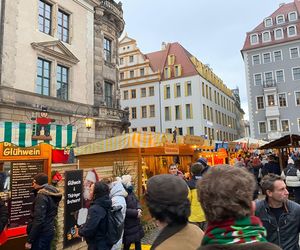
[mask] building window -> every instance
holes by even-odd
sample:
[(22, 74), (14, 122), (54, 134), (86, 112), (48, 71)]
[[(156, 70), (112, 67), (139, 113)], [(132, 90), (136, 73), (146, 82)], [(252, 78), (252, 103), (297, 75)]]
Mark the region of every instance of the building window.
[(124, 80), (124, 72), (121, 72), (120, 75), (120, 80)]
[(267, 132), (266, 129), (266, 122), (259, 122), (259, 133), (262, 134)]
[(276, 22), (277, 24), (281, 24), (285, 22), (285, 20), (284, 15), (278, 15), (276, 18)]
[(192, 94), (192, 89), (191, 82), (190, 81), (186, 83), (186, 96), (191, 96)]
[(142, 131), (145, 132), (147, 132), (147, 127), (142, 127)]
[(263, 62), (266, 63), (270, 63), (271, 61), (271, 53), (264, 53), (263, 56)]
[(262, 85), (262, 75), (260, 74), (255, 74), (254, 77), (254, 85), (258, 86), (261, 85)]
[(50, 76), (51, 66), (51, 62), (40, 58), (38, 58), (37, 65), (37, 76), (36, 89), (36, 93), (49, 96), (50, 94)]
[(265, 31), (267, 32), (263, 32), (262, 35), (263, 39), (261, 40), (265, 43), (266, 42), (270, 42), (271, 40), (271, 38), (270, 31)]
[(170, 99), (170, 86), (169, 85), (165, 85), (164, 93), (165, 95), (165, 99)]
[(265, 77), (265, 82), (266, 86), (272, 86), (273, 84), (273, 73), (271, 72), (266, 72), (264, 73)]
[(253, 65), (261, 64), (260, 63), (260, 55), (259, 54), (257, 55), (253, 55), (252, 57), (252, 61)]
[(294, 68), (292, 69), (293, 75), (293, 80), (300, 80), (300, 68)]
[(286, 94), (284, 93), (280, 93), (282, 94), (278, 94), (278, 99), (280, 108), (281, 107), (286, 107), (287, 105)]
[(136, 107), (132, 107), (131, 110), (131, 117), (132, 119), (136, 119), (137, 117)]
[(149, 96), (154, 96), (154, 87), (149, 87)]
[(271, 120), (270, 121), (270, 131), (278, 131), (277, 126), (277, 120), (275, 119)]
[(202, 111), (203, 115), (203, 119), (206, 119), (206, 106), (204, 103), (203, 106)]
[(135, 99), (136, 97), (136, 90), (134, 89), (132, 90), (131, 91), (131, 99)]
[(182, 127), (179, 127), (178, 129), (178, 133), (179, 135), (183, 135), (183, 131)]
[(187, 127), (187, 134), (190, 135), (194, 135), (194, 127)]
[(299, 52), (298, 47), (294, 47), (296, 48), (290, 48), (290, 57), (291, 59), (296, 58), (300, 57), (299, 56)]
[(130, 78), (134, 78), (134, 71), (132, 71), (134, 70), (130, 71)]
[(175, 97), (181, 97), (181, 88), (180, 83), (177, 83), (175, 87)]
[(106, 106), (109, 107), (113, 107), (113, 84), (108, 82), (105, 82), (105, 98)]
[(181, 65), (175, 65), (174, 68), (174, 76), (177, 77), (181, 76)]
[(273, 52), (274, 54), (274, 60), (275, 62), (283, 60), (282, 59), (282, 54), (280, 50), (279, 51), (275, 51)]
[(137, 128), (132, 128), (132, 130), (131, 128), (132, 132), (137, 132)]
[(202, 96), (205, 97), (205, 85), (203, 81), (202, 84)]
[(109, 38), (104, 37), (103, 43), (104, 53), (104, 60), (108, 62), (111, 62), (111, 40), (107, 39)]
[(168, 128), (166, 129), (166, 133), (167, 133), (171, 134), (172, 132), (172, 128)]
[(288, 15), (289, 21), (296, 21), (297, 19), (297, 13), (295, 12), (290, 12)]
[(57, 77), (56, 94), (57, 98), (64, 100), (68, 100), (68, 91), (69, 73), (69, 69), (66, 67), (59, 65), (57, 65)]
[(142, 117), (143, 118), (147, 118), (147, 107), (146, 106), (142, 106), (141, 108), (142, 114), (141, 118)]
[(129, 61), (131, 64), (134, 60), (134, 56), (132, 55), (130, 56), (129, 57)]
[(250, 37), (250, 41), (251, 45), (253, 45), (258, 44), (259, 40), (258, 39), (258, 35), (256, 34), (252, 34)]
[(155, 126), (151, 126), (150, 129), (151, 132), (156, 132), (156, 127)]
[(296, 106), (299, 106), (300, 104), (300, 92), (295, 92), (295, 94)]
[(146, 97), (146, 88), (141, 88), (141, 97)]
[(171, 77), (171, 68), (170, 67), (166, 67), (164, 70), (164, 77), (167, 79)]
[(51, 28), (52, 22), (51, 24), (52, 16), (52, 6), (49, 4), (45, 2), (40, 0), (39, 3), (39, 15), (38, 19), (39, 31), (51, 35)]
[(298, 118), (297, 121), (298, 127), (298, 131), (300, 131), (300, 118)]
[(283, 39), (284, 37), (283, 33), (283, 29), (281, 28), (277, 29), (275, 31), (275, 40)]
[(181, 120), (181, 107), (178, 105), (176, 105), (175, 108), (175, 119), (177, 120)]
[(150, 117), (155, 117), (155, 105), (151, 105), (149, 106), (150, 112)]
[(290, 131), (289, 124), (289, 120), (281, 120), (281, 127), (283, 132), (289, 132)]
[(267, 18), (264, 20), (265, 26), (266, 27), (271, 27), (273, 24), (272, 18)]
[(128, 94), (128, 90), (127, 90), (123, 92), (123, 98), (124, 100), (128, 100), (129, 95)]
[(58, 12), (58, 36), (61, 41), (68, 43), (69, 41), (69, 14), (66, 13), (60, 10)]
[(165, 121), (170, 121), (171, 120), (171, 116), (170, 111), (171, 111), (170, 107), (165, 107)]
[(274, 95), (267, 95), (267, 100), (268, 106), (275, 106), (275, 100)]
[(288, 36), (290, 37), (298, 35), (297, 34), (297, 30), (295, 25), (291, 25), (293, 26), (289, 26), (288, 29)]
[(120, 58), (120, 65), (123, 65), (124, 63), (124, 58)]
[(277, 70), (276, 72), (275, 70), (276, 82), (279, 83), (284, 82), (284, 71), (282, 70)]
[(257, 109), (264, 109), (264, 100), (263, 96), (258, 96), (256, 97), (257, 103)]
[(144, 72), (145, 74), (144, 69), (145, 68), (141, 68), (140, 71), (140, 76), (144, 76)]

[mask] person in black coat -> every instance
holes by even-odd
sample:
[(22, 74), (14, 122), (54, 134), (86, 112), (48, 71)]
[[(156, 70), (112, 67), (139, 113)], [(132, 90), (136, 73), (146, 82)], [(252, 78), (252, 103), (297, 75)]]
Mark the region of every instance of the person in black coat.
[(5, 204), (1, 198), (0, 196), (0, 234), (1, 234), (7, 224), (8, 220), (8, 210)]
[(128, 195), (125, 199), (126, 199), (126, 206), (127, 204), (126, 215), (124, 225), (124, 229), (123, 242), (124, 246), (123, 250), (129, 250), (131, 243), (135, 243), (135, 249), (137, 250), (141, 250), (141, 240), (144, 236), (144, 233), (140, 220), (142, 213), (141, 207), (136, 196), (135, 195), (133, 191), (132, 178), (130, 175), (126, 175), (122, 176), (122, 183), (127, 191)]
[(110, 191), (108, 186), (105, 182), (101, 181), (95, 183), (92, 187), (93, 196), (93, 200), (89, 209), (86, 223), (81, 227), (77, 231), (76, 236), (84, 237), (88, 245), (88, 250), (110, 250), (112, 247), (112, 245), (109, 245), (106, 240), (107, 228), (107, 210), (111, 208), (112, 202), (108, 195)]

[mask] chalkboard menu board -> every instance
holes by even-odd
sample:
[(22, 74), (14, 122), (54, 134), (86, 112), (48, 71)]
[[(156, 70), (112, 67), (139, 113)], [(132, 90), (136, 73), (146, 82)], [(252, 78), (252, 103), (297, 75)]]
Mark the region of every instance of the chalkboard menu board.
[(81, 240), (80, 238), (74, 238), (75, 231), (75, 227), (78, 223), (77, 222), (80, 211), (82, 207), (82, 198), (83, 176), (83, 170), (72, 170), (65, 172), (65, 214), (64, 237), (64, 247), (67, 247)]
[(10, 228), (22, 226), (27, 225), (30, 219), (30, 213), (34, 199), (33, 193), (31, 192), (32, 188), (32, 179), (36, 174), (44, 172), (43, 161), (32, 161), (28, 162), (11, 162), (11, 198), (9, 203), (10, 217)]

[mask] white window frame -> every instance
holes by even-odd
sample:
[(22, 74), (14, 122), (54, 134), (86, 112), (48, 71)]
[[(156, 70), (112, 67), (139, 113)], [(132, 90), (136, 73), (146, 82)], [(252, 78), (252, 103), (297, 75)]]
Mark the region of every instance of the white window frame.
[[(271, 40), (271, 35), (270, 31), (264, 31), (262, 34), (262, 42), (264, 43), (272, 41)], [(268, 33), (269, 35), (269, 39), (265, 40), (264, 38), (264, 34), (265, 34)]]
[[(259, 44), (259, 38), (258, 34), (251, 34), (250, 37), (250, 44), (253, 45)], [(253, 42), (252, 37), (256, 37), (257, 42)]]
[(273, 71), (267, 71), (269, 72), (264, 72), (264, 76), (263, 80), (264, 78), (264, 83), (267, 83), (266, 78), (266, 74), (271, 73), (272, 75), (272, 81), (274, 81), (274, 78)]
[[(277, 105), (276, 102), (276, 95), (274, 94), (267, 94), (266, 98), (267, 96), (266, 101), (267, 107), (273, 107)], [(273, 105), (270, 105), (269, 102), (269, 98), (267, 97), (272, 96), (273, 96), (273, 103), (274, 101)]]
[[(278, 126), (279, 120), (277, 119), (272, 119), (268, 120), (268, 130), (269, 132), (278, 131)], [(276, 130), (271, 130), (271, 121), (276, 121)]]
[[(298, 17), (297, 14), (297, 12), (295, 11), (288, 13), (288, 18), (290, 22), (292, 21), (296, 21)], [(295, 14), (295, 19), (293, 20), (291, 19), (291, 15), (294, 14)]]
[[(265, 64), (273, 62), (272, 61), (272, 59), (271, 52), (267, 52), (262, 54), (263, 62)], [(266, 55), (269, 54), (270, 61), (269, 62), (265, 62), (265, 58), (264, 55)]]
[(282, 50), (275, 50), (277, 51), (273, 51), (273, 61), (276, 62), (275, 55), (276, 52), (280, 52), (280, 61), (282, 61), (283, 60), (282, 55)]
[[(288, 37), (292, 37), (297, 36), (297, 29), (296, 25), (291, 25), (287, 27), (287, 33)], [(295, 32), (296, 33), (291, 35), (289, 29), (292, 27), (294, 27), (295, 31)]]
[[(290, 48), (289, 49), (290, 55), (290, 59), (294, 59), (299, 58), (299, 47), (292, 47)], [(298, 56), (296, 57), (292, 57), (292, 53), (291, 53), (293, 49), (297, 49), (297, 52)]]
[[(281, 24), (285, 23), (285, 19), (284, 15), (280, 15), (276, 16), (276, 22), (277, 24)], [(279, 22), (278, 20), (281, 16), (283, 18), (283, 22)]]
[[(283, 28), (278, 28), (274, 30), (274, 34), (275, 40), (279, 40), (284, 38), (284, 35)], [(281, 32), (281, 36), (279, 36), (281, 37), (277, 36), (277, 31), (280, 30)]]
[[(289, 133), (291, 128), (290, 125), (290, 120), (288, 119), (281, 119), (280, 122), (280, 128), (283, 133)], [(282, 121), (288, 121), (288, 131), (283, 131)]]
[[(273, 26), (273, 19), (270, 17), (266, 18), (265, 17), (264, 23), (265, 27), (269, 27)], [(267, 23), (267, 21), (271, 21), (269, 26)]]
[[(254, 86), (262, 86), (263, 84), (263, 77), (261, 73), (256, 73), (258, 74), (254, 74), (253, 77), (254, 82)], [(256, 84), (256, 80), (255, 77), (256, 75), (260, 75), (261, 77), (261, 83), (260, 84)]]
[[(260, 54), (254, 54), (256, 55), (252, 55), (252, 65), (257, 65), (261, 64), (261, 61)], [(255, 56), (258, 56), (259, 61), (258, 59), (259, 62), (257, 63), (258, 64), (254, 63), (254, 58)]]
[(300, 79), (299, 77), (299, 79), (295, 79), (294, 76), (294, 69), (300, 69), (300, 67), (293, 67), (292, 70), (292, 75), (293, 81), (299, 81)]
[[(275, 75), (276, 83), (280, 83), (285, 82), (285, 76), (284, 69), (277, 69), (279, 70), (275, 70)], [(277, 74), (278, 71), (282, 71), (283, 75), (282, 73), (283, 77), (283, 81), (281, 82), (278, 81)]]
[[(267, 125), (266, 121), (258, 121), (258, 128), (259, 134), (266, 134), (268, 129), (267, 126)], [(265, 124), (265, 132), (261, 132), (260, 128), (260, 124), (263, 123)]]
[[(300, 106), (300, 101), (299, 104), (297, 104), (297, 100), (296, 93), (299, 93), (300, 94), (300, 90), (298, 91), (294, 91), (295, 102), (295, 106)], [(300, 100), (300, 95), (299, 97)]]
[[(255, 97), (256, 101), (256, 110), (263, 110), (264, 110), (266, 106), (265, 101), (265, 97), (262, 95), (258, 96)], [(262, 97), (263, 98), (262, 102), (263, 100), (263, 108), (261, 108), (259, 109), (258, 106), (258, 100), (257, 102), (258, 98), (258, 97)]]
[(300, 131), (300, 118), (297, 118), (297, 123), (298, 131)]
[[(277, 102), (278, 100), (278, 107), (280, 108), (284, 108), (288, 107), (288, 103), (287, 94), (286, 92), (282, 92), (277, 94), (278, 98)], [(279, 99), (280, 95), (284, 95), (285, 97), (286, 102), (286, 106), (280, 106), (280, 100)]]

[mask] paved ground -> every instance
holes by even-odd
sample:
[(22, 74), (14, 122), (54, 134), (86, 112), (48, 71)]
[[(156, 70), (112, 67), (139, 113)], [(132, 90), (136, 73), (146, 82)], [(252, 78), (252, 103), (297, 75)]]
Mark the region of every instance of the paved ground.
[(159, 230), (157, 227), (153, 229), (148, 231), (145, 235), (143, 239), (142, 240), (142, 244), (146, 244), (151, 245), (157, 236), (159, 232)]

